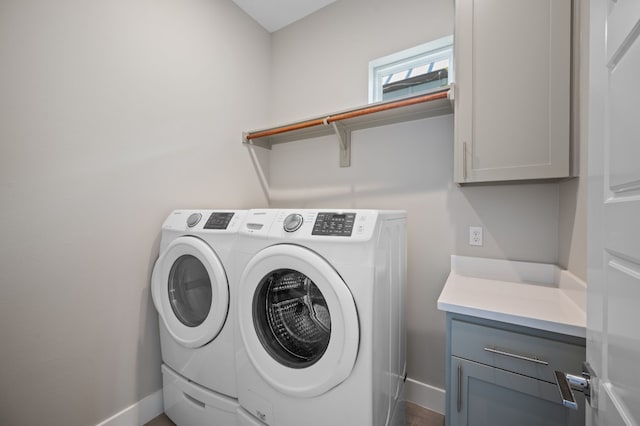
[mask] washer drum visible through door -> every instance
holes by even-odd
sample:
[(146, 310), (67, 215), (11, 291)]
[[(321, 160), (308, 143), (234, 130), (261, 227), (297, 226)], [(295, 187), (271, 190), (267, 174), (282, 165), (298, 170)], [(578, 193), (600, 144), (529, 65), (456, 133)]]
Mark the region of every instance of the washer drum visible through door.
[(300, 397), (312, 397), (322, 394), (345, 380), (351, 372), (357, 356), (359, 339), (359, 324), (354, 300), (347, 286), (337, 272), (320, 256), (308, 249), (296, 245), (282, 244), (268, 247), (257, 254), (247, 265), (240, 281), (238, 312), (240, 329), (248, 356), (256, 369), (266, 382), (283, 393)]

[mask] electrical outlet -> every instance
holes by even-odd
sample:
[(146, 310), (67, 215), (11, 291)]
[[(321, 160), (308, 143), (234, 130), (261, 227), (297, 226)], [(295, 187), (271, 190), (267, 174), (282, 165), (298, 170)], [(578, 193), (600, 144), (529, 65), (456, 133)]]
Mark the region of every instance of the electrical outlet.
[(469, 245), (478, 246), (482, 246), (483, 244), (483, 228), (481, 227), (470, 226), (469, 229)]

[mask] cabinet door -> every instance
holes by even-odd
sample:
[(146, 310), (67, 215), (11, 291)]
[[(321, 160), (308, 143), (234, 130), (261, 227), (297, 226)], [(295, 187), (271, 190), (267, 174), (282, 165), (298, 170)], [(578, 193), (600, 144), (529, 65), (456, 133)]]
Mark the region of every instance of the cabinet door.
[(456, 78), (455, 109), (455, 182), (474, 182), (564, 177), (569, 176), (570, 118), (571, 0), (456, 0), (455, 44)]
[(450, 418), (446, 423), (451, 426), (483, 426), (487, 425), (496, 426), (564, 426), (569, 425), (573, 426), (584, 425), (584, 396), (580, 393), (575, 393), (579, 404), (579, 411), (571, 410), (562, 405), (557, 385), (455, 357), (451, 357), (451, 391), (448, 396), (450, 400)]

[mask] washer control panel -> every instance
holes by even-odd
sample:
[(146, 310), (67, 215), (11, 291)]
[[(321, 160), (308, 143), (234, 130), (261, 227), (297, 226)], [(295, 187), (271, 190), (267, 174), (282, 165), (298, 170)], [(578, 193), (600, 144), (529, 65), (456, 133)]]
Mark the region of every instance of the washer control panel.
[(318, 212), (311, 235), (332, 236), (351, 236), (353, 231), (356, 213)]
[[(307, 241), (315, 241), (330, 242), (342, 240), (351, 242), (368, 241), (373, 237), (378, 225), (380, 214), (378, 210), (362, 209), (341, 210), (289, 209), (255, 209), (248, 212), (240, 229), (240, 234), (244, 234), (272, 238), (276, 241), (296, 242), (303, 244)], [(233, 218), (230, 227), (235, 222)]]

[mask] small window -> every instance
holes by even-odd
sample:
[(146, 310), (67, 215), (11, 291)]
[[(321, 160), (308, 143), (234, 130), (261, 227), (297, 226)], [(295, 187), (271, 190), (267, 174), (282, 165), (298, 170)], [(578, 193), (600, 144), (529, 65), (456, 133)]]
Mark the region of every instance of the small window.
[(449, 36), (402, 51), (369, 62), (369, 103), (391, 100), (427, 92), (453, 82), (453, 36)]

